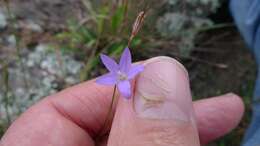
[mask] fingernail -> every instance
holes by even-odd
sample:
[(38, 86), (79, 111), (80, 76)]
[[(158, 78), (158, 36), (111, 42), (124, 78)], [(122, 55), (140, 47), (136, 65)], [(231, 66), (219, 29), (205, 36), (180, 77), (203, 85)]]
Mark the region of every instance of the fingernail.
[(149, 60), (144, 63), (145, 69), (140, 75), (136, 81), (136, 86), (134, 98), (134, 107), (136, 112), (138, 116), (142, 118), (153, 119), (175, 119), (183, 121), (190, 121), (193, 111), (191, 95), (189, 84), (188, 74), (185, 68), (180, 63), (173, 59), (169, 57), (158, 57)]

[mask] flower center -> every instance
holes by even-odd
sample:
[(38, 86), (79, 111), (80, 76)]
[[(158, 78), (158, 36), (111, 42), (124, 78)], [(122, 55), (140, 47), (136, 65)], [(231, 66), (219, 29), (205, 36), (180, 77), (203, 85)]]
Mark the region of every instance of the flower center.
[(127, 80), (128, 78), (126, 74), (120, 71), (117, 72), (118, 78), (118, 80), (121, 81)]

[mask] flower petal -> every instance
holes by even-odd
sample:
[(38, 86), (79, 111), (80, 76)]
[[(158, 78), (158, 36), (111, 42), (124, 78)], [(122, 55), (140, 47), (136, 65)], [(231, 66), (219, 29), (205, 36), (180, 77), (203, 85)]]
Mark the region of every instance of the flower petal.
[(133, 66), (132, 66), (128, 73), (128, 79), (132, 79), (137, 75), (144, 70), (144, 66), (142, 65), (135, 65)]
[(118, 65), (114, 60), (107, 56), (103, 54), (99, 55), (101, 56), (101, 59), (106, 68), (111, 72), (117, 72), (119, 70), (119, 66)]
[(126, 99), (130, 99), (131, 95), (131, 89), (130, 82), (126, 80), (126, 81), (119, 82), (118, 84), (118, 88), (122, 96)]
[(99, 77), (96, 79), (96, 83), (104, 85), (115, 85), (117, 81), (116, 74), (112, 73), (108, 73), (108, 74), (103, 75)]
[(130, 48), (125, 48), (124, 52), (123, 52), (121, 57), (120, 59), (119, 66), (120, 70), (124, 72), (125, 73), (126, 73), (130, 70), (131, 64), (132, 62), (131, 53), (129, 49)]

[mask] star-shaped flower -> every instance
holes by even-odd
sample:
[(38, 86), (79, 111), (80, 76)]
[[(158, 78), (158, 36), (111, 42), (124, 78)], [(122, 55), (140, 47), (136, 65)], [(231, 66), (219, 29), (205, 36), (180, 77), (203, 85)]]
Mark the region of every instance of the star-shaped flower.
[(117, 64), (114, 60), (107, 56), (102, 54), (101, 57), (101, 59), (106, 68), (110, 71), (106, 74), (100, 77), (96, 80), (96, 83), (104, 85), (116, 85), (119, 91), (124, 98), (129, 99), (130, 99), (131, 95), (131, 87), (130, 80), (131, 80), (137, 75), (144, 70), (144, 66), (142, 65), (133, 65), (132, 62), (131, 54), (129, 48), (125, 48), (125, 49), (121, 56), (119, 64)]

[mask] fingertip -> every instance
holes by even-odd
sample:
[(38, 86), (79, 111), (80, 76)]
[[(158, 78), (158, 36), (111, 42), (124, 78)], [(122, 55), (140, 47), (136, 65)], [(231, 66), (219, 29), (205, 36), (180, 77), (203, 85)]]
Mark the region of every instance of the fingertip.
[(233, 93), (228, 93), (230, 94), (225, 94), (227, 95), (221, 98), (227, 97), (225, 98), (229, 98), (230, 101), (232, 101), (234, 107), (234, 111), (236, 108), (237, 113), (240, 113), (240, 117), (239, 115), (238, 119), (242, 119), (242, 118), (244, 114), (245, 109), (245, 105), (243, 100), (242, 97), (239, 96)]
[(194, 108), (198, 126), (201, 143), (204, 144), (208, 143), (208, 142), (216, 139), (228, 133), (236, 127), (240, 122), (243, 116), (244, 112), (244, 104), (242, 98), (237, 95), (233, 93), (231, 93), (224, 95), (210, 98), (194, 102)]

